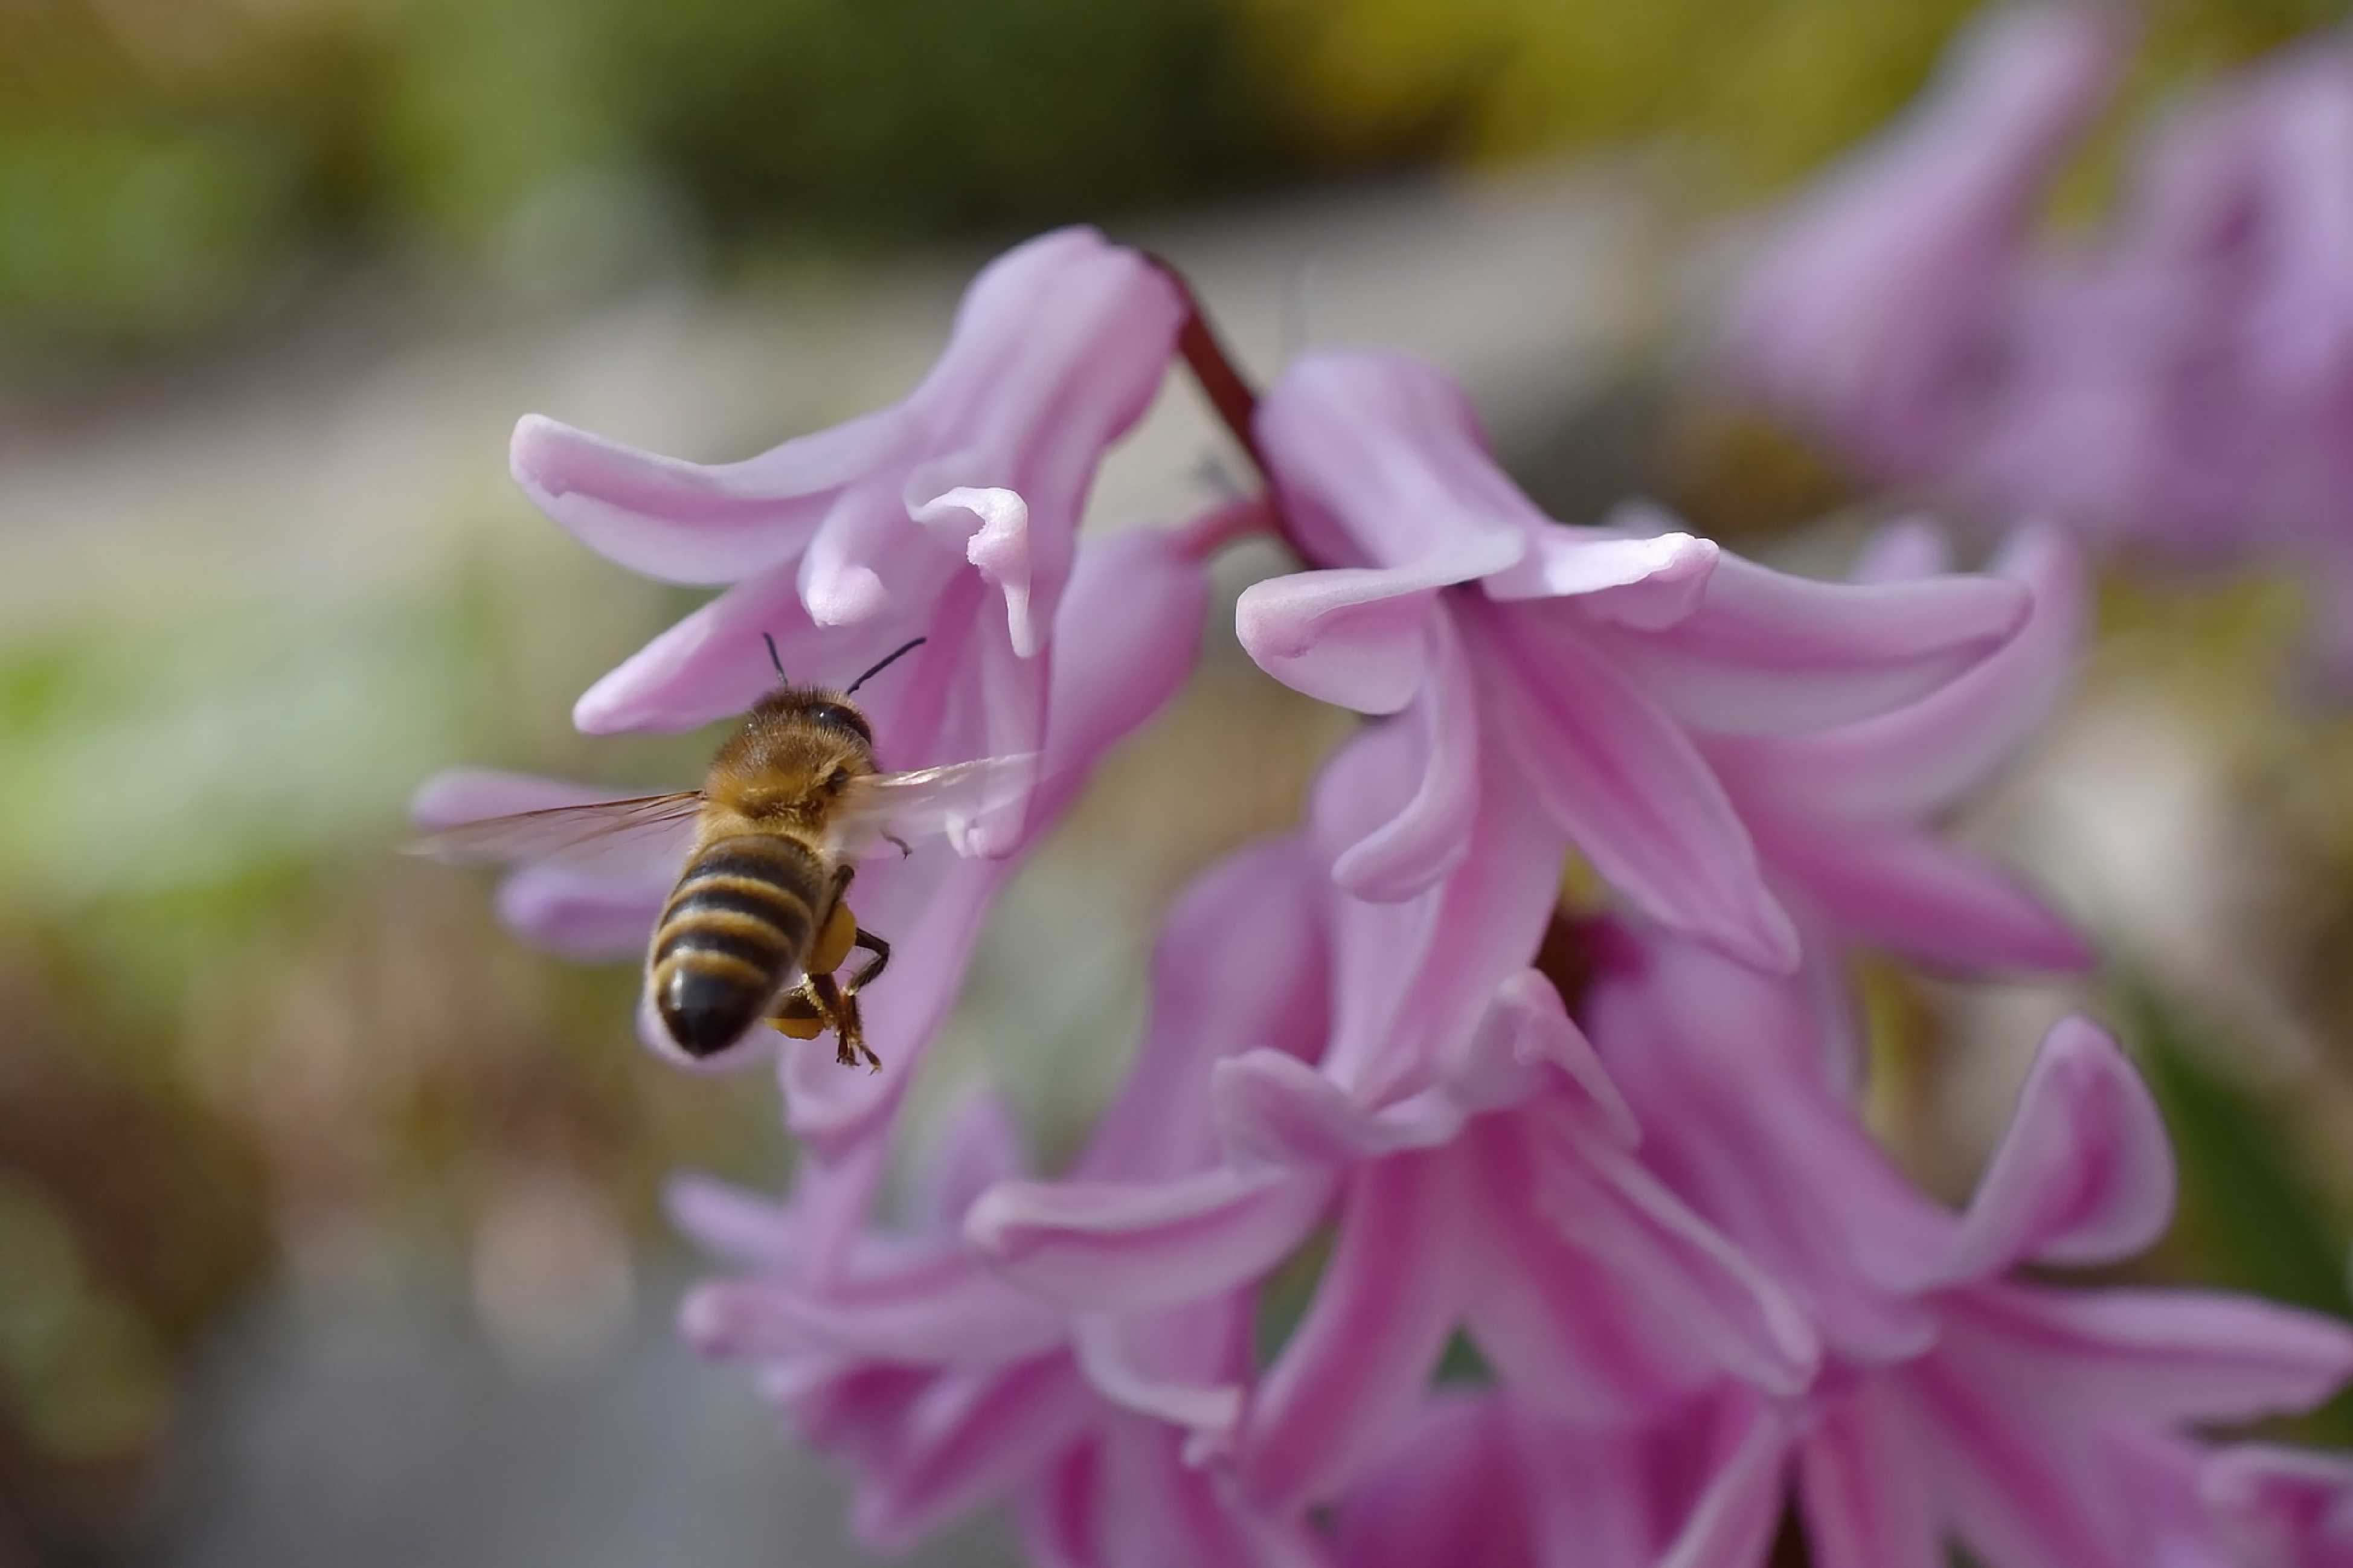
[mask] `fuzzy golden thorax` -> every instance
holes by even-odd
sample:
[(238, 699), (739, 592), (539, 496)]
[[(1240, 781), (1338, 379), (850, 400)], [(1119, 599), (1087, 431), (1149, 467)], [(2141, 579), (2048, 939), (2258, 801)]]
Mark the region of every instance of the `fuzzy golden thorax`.
[(812, 829), (821, 825), (853, 779), (876, 772), (871, 726), (860, 710), (839, 692), (821, 688), (786, 687), (762, 700), (715, 756), (703, 790), (708, 803), (755, 824), (793, 825)]

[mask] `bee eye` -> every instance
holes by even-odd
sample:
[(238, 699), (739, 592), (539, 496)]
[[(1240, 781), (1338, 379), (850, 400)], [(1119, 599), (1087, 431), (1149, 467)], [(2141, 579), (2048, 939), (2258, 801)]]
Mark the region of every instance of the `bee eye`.
[(849, 770), (842, 767), (836, 767), (828, 776), (825, 781), (825, 786), (829, 792), (838, 793), (846, 789), (850, 778)]

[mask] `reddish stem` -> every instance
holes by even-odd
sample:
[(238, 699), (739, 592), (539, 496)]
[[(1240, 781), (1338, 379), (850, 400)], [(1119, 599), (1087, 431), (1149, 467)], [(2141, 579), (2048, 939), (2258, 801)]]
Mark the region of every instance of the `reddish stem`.
[(1165, 259), (1146, 253), (1147, 260), (1168, 279), (1185, 305), (1186, 316), (1177, 342), (1178, 351), (1218, 417), (1264, 476), (1268, 471), (1252, 428), (1259, 397), (1218, 336), (1187, 277)]

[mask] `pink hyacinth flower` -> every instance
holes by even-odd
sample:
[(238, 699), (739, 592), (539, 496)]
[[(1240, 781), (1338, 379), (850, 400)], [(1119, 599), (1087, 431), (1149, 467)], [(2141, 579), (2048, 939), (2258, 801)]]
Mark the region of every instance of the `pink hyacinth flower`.
[(2062, 1022), (2045, 1042), (2011, 1124), (1967, 1210), (1955, 1215), (1914, 1192), (1861, 1131), (1828, 1081), (1792, 1065), (1816, 1053), (1788, 1023), (1806, 1004), (1753, 1012), (1772, 981), (1663, 936), (1614, 946), (1589, 998), (1590, 1031), (1640, 1113), (1670, 1103), (1683, 1121), (1645, 1146), (1663, 1180), (1791, 1289), (1820, 1324), (1834, 1358), (1820, 1386), (1795, 1410), (1732, 1393), (1724, 1407), (1746, 1426), (1667, 1560), (1675, 1568), (1757, 1568), (1792, 1484), (1822, 1568), (1933, 1568), (1956, 1539), (1991, 1568), (2146, 1568), (2157, 1517), (2129, 1478), (2136, 1456), (2200, 1427), (2310, 1407), (2353, 1376), (2353, 1330), (2329, 1319), (2218, 1292), (2144, 1288), (2063, 1289), (2010, 1278), (2021, 1265), (2088, 1266), (2128, 1257), (2154, 1241), (2169, 1219), (2175, 1175), (2156, 1107), (2111, 1040), (2078, 1019)]
[(1583, 1428), (1550, 1417), (1505, 1389), (1440, 1391), (1408, 1423), (1383, 1437), (1379, 1451), (1334, 1509), (1334, 1554), (1340, 1568), (1420, 1568), (1441, 1563), (1478, 1564), (1480, 1568), (1656, 1568), (1701, 1479), (1714, 1472), (1725, 1433), (1718, 1423), (1692, 1419), (1641, 1431)]
[(1905, 119), (1832, 168), (1779, 219), (1730, 305), (1725, 354), (1739, 376), (1826, 430), (1836, 445), (1885, 476), (1916, 476), (1947, 462), (2000, 368), (1995, 328), (2016, 274), (2037, 201), (2116, 78), (2123, 41), (2119, 6), (2034, 0), (1990, 12), (1950, 45), (1933, 88)]
[(923, 653), (941, 698), (929, 724), (902, 724), (900, 766), (1037, 751), (1045, 724), (1045, 647), (1073, 563), (1080, 514), (1103, 452), (1145, 413), (1169, 365), (1185, 307), (1169, 278), (1137, 253), (1108, 244), (1092, 229), (1068, 228), (1026, 242), (988, 265), (969, 287), (941, 359), (903, 402), (739, 462), (709, 467), (630, 450), (533, 415), (517, 426), (511, 456), (516, 480), (550, 517), (610, 560), (660, 581), (733, 586), (594, 685), (575, 713), (588, 732), (690, 728), (746, 708), (767, 686), (763, 633), (773, 635), (796, 679), (839, 682), (913, 635), (933, 638)]
[(1862, 719), (1935, 692), (1991, 652), (2023, 623), (2030, 596), (2016, 581), (1954, 577), (1850, 586), (1812, 582), (1768, 571), (1683, 533), (1651, 531), (1645, 513), (1617, 527), (1567, 527), (1543, 517), (1498, 470), (1466, 398), (1434, 370), (1398, 356), (1324, 353), (1297, 361), (1261, 404), (1256, 429), (1289, 533), (1319, 568), (1253, 585), (1238, 606), (1239, 635), (1261, 667), (1303, 693), (1369, 714), (1407, 713), (1433, 760), (1407, 803), (1341, 854), (1335, 874), (1366, 897), (1400, 899), (1428, 885), (1464, 854), (1485, 780), (1503, 777), (1643, 910), (1760, 966), (1787, 970), (1798, 958), (1795, 930), (1763, 882), (1752, 837), (1699, 745), (1704, 735), (1805, 732)]
[[(1198, 653), (1207, 599), (1207, 572), (1175, 530), (1136, 529), (1086, 543), (1058, 610), (1049, 723), (1023, 843), (1038, 838), (1066, 812), (1101, 757), (1160, 709), (1182, 684)], [(893, 853), (873, 857), (861, 868), (855, 895), (862, 920), (891, 938), (901, 961), (864, 999), (868, 1037), (889, 1067), (880, 1075), (842, 1072), (824, 1051), (785, 1049), (782, 1059), (794, 1129), (820, 1157), (834, 1158), (889, 1118), (960, 988), (983, 917), (1018, 863), (1011, 859), (966, 859), (934, 842), (903, 862)], [(523, 866), (500, 888), (501, 913), (525, 937), (574, 958), (638, 958), (679, 874), (685, 846), (683, 832), (638, 837), (615, 851)], [(413, 813), (428, 829), (511, 811), (598, 798), (600, 791), (549, 781), (469, 770), (431, 780), (419, 793)], [(953, 702), (954, 671), (917, 661), (872, 690), (870, 711), (884, 766), (903, 766), (896, 747), (903, 727), (918, 728)], [(739, 1065), (776, 1044), (757, 1030), (754, 1041), (727, 1054), (724, 1065)], [(659, 1025), (640, 1019), (640, 1032), (654, 1048), (670, 1055)]]
[[(2091, 962), (2089, 948), (2068, 925), (2002, 873), (1946, 840), (1935, 830), (2042, 726), (2069, 687), (2087, 634), (2088, 567), (2080, 546), (2052, 525), (2020, 529), (1993, 564), (1993, 571), (2031, 589), (2034, 609), (2025, 628), (2000, 650), (1947, 685), (1908, 705), (1852, 723), (1797, 735), (1707, 736), (1700, 745), (1753, 837), (1768, 879), (1789, 906), (1825, 923), (1844, 940), (1891, 948), (1954, 970), (2073, 969)], [(1925, 524), (1906, 524), (1884, 531), (1856, 568), (1860, 581), (1909, 580), (1946, 569), (1942, 536)]]
[[(2353, 1568), (2353, 1457), (2249, 1444), (2201, 1457), (2195, 1467), (2196, 1500), (2220, 1549), (2210, 1555), (2215, 1568), (2253, 1563), (2264, 1568)], [(2184, 1554), (2184, 1568), (2207, 1568), (2206, 1563)]]
[[(1015, 1500), (1036, 1562), (1081, 1568), (1180, 1563), (1211, 1568), (1309, 1568), (1321, 1558), (1305, 1528), (1250, 1510), (1221, 1477), (1186, 1461), (1186, 1432), (1230, 1426), (1248, 1375), (1253, 1290), (1248, 1280), (1171, 1309), (1074, 1311), (1016, 1289), (966, 1249), (957, 1232), (975, 1195), (1018, 1170), (1018, 1142), (993, 1100), (983, 1100), (947, 1140), (911, 1232), (869, 1234), (837, 1273), (812, 1267), (807, 1232), (841, 1201), (824, 1171), (806, 1179), (793, 1206), (781, 1209), (702, 1181), (681, 1186), (674, 1207), (685, 1227), (750, 1272), (696, 1290), (681, 1314), (686, 1338), (707, 1353), (749, 1361), (811, 1440), (851, 1468), (856, 1532), (876, 1549), (894, 1548), (988, 1500)], [(1071, 1171), (1073, 1181), (1145, 1181), (1195, 1166), (1213, 1154), (1208, 1075), (1238, 1041), (1313, 1033), (1324, 1005), (1320, 872), (1292, 842), (1249, 849), (1209, 872), (1176, 904), (1155, 959), (1155, 1001), (1133, 1076)]]
[[(1637, 1422), (1730, 1378), (1786, 1396), (1804, 1387), (1814, 1368), (1815, 1340), (1788, 1301), (1641, 1167), (1630, 1151), (1635, 1129), (1548, 981), (1526, 966), (1556, 898), (1562, 838), (1498, 769), (1482, 774), (1467, 851), (1445, 876), (1410, 899), (1376, 905), (1333, 891), (1329, 1024), (1238, 1042), (1256, 1047), (1217, 1065), (1210, 1082), (1223, 1155), (1166, 1180), (1005, 1183), (981, 1197), (966, 1221), (966, 1235), (1014, 1282), (1081, 1310), (1145, 1310), (1214, 1296), (1261, 1276), (1303, 1243), (1336, 1202), (1336, 1239), (1311, 1307), (1228, 1431), (1197, 1426), (1205, 1451), (1226, 1456), (1251, 1500), (1282, 1518), (1334, 1494), (1419, 1403), (1447, 1340), (1461, 1328), (1503, 1376), (1546, 1409), (1590, 1422)], [(1315, 835), (1326, 856), (1401, 808), (1431, 767), (1422, 736), (1391, 725), (1357, 738), (1329, 765), (1316, 789)]]
[(1999, 330), (2009, 371), (1980, 432), (1953, 461), (1954, 477), (1981, 494), (2189, 562), (2236, 565), (2262, 552), (2300, 564), (2315, 577), (2320, 618), (2316, 642), (2324, 673), (2343, 677), (2353, 640), (2344, 606), (2353, 603), (2353, 290), (2342, 260), (2353, 239), (2353, 45), (2342, 31), (2298, 47), (2179, 108), (2146, 141), (2126, 213), (2097, 246), (2035, 266)]

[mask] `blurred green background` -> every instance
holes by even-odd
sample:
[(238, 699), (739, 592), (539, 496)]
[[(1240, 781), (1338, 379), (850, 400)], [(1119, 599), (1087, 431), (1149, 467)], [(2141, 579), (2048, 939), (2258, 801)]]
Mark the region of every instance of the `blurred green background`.
[[(658, 1220), (659, 1174), (688, 1163), (774, 1184), (788, 1167), (768, 1086), (670, 1075), (628, 1043), (630, 976), (535, 957), (498, 931), (478, 880), (395, 858), (405, 797), (432, 769), (469, 759), (649, 785), (694, 776), (711, 738), (584, 741), (565, 723), (576, 691), (692, 601), (598, 565), (530, 513), (503, 480), (506, 430), (532, 408), (691, 456), (733, 456), (893, 396), (922, 368), (963, 275), (996, 244), (1071, 219), (1145, 237), (1191, 268), (1262, 373), (1305, 334), (1396, 334), (1466, 376), (1531, 488), (1570, 518), (1645, 488), (1752, 549), (1832, 571), (1862, 524), (1838, 470), (1683, 370), (1694, 297), (1686, 271), (1721, 217), (1768, 198), (1902, 104), (1967, 5), (1872, 0), (39, 0), (0, 7), (0, 1563), (771, 1561), (777, 1517), (821, 1552), (839, 1532), (821, 1489), (779, 1500), (787, 1456), (738, 1390), (673, 1361), (662, 1324), (684, 1266)], [(2299, 606), (2288, 586), (2110, 585), (2100, 644), (2067, 722), (1968, 828), (2046, 872), (2113, 955), (2092, 993), (2150, 1063), (2189, 1166), (2185, 1217), (2161, 1266), (2343, 1310), (2353, 1183), (2347, 938), (2353, 930), (2353, 727), (2295, 705), (2284, 677)], [(939, 1076), (1002, 1067), (1048, 1149), (1063, 1147), (1120, 1068), (1155, 907), (1219, 850), (1288, 821), (1335, 722), (1258, 679), (1213, 624), (1208, 664), (1176, 714), (1124, 755), (997, 919)], [(1964, 1187), (2057, 991), (1945, 988), (1888, 968), (1869, 975), (1883, 1062), (1873, 1111), (1903, 1156), (1943, 1191)], [(2160, 96), (2337, 14), (2316, 0), (2157, 5), (2124, 99), (2057, 215), (2097, 206), (2123, 130)], [(1104, 484), (1106, 522), (1180, 514), (1214, 440), (1179, 391)]]

